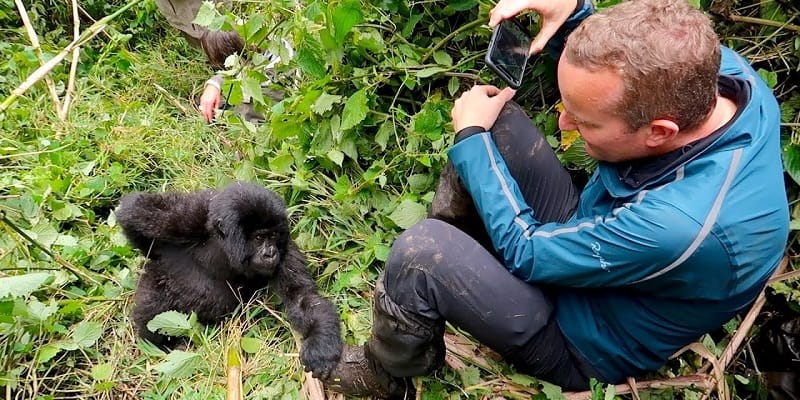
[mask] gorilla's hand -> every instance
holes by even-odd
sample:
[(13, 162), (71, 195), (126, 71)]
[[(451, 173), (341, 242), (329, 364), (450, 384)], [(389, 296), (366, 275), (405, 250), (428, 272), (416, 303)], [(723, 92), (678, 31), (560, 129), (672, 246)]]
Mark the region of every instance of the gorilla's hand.
[(342, 350), (342, 344), (338, 336), (334, 336), (326, 332), (320, 332), (304, 339), (302, 345), (300, 357), (306, 371), (311, 371), (313, 377), (319, 379), (326, 379), (337, 364), (340, 358)]

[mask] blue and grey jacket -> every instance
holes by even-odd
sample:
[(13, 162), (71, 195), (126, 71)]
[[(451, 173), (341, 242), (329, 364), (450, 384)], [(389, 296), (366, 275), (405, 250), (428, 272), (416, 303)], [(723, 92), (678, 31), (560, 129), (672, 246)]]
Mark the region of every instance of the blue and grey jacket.
[(750, 305), (762, 289), (782, 257), (788, 234), (789, 218), (779, 140), (780, 113), (776, 99), (748, 62), (731, 50), (723, 47), (720, 77), (720, 93), (738, 103), (738, 111), (727, 125), (665, 162), (661, 159), (647, 166), (601, 163), (582, 192), (576, 214), (566, 223), (542, 223), (536, 220), (536, 211), (526, 204), (489, 132), (472, 135), (454, 144), (448, 155), (472, 197), (496, 249), (509, 271), (524, 281), (556, 287), (556, 320), (568, 340), (609, 383), (659, 368), (676, 350), (717, 328)]

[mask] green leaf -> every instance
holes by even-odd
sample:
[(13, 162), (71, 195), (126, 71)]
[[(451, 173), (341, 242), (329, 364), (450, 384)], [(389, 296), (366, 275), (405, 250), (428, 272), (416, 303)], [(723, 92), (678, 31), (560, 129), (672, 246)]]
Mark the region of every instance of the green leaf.
[(83, 321), (77, 324), (71, 336), (71, 341), (79, 347), (77, 348), (87, 348), (93, 346), (103, 333), (103, 327), (100, 323), (92, 321)]
[(566, 399), (562, 391), (561, 387), (545, 381), (538, 381), (541, 386), (541, 390), (546, 396), (547, 400), (561, 400)]
[(426, 217), (427, 211), (425, 206), (409, 199), (402, 201), (394, 211), (389, 215), (389, 219), (403, 229), (407, 229)]
[(340, 4), (335, 10), (332, 17), (334, 29), (334, 39), (340, 47), (343, 43), (345, 37), (355, 25), (359, 23), (364, 19), (360, 7), (361, 7), (361, 3), (357, 1), (350, 1)]
[(327, 152), (326, 157), (341, 167), (344, 160), (344, 153), (340, 151), (335, 149), (332, 149)]
[(262, 344), (262, 340), (256, 338), (250, 337), (243, 337), (240, 342), (241, 349), (245, 352), (250, 354), (254, 354), (258, 352), (261, 348)]
[(376, 245), (373, 250), (375, 258), (379, 261), (383, 262), (387, 261), (392, 247), (381, 244), (382, 245)]
[(604, 400), (614, 400), (616, 395), (616, 390), (614, 385), (609, 384), (606, 388), (605, 393)]
[(367, 102), (368, 101), (366, 91), (365, 89), (361, 89), (352, 95), (345, 104), (342, 114), (341, 131), (345, 131), (356, 126), (365, 119), (368, 111)]
[(320, 79), (326, 77), (326, 69), (324, 64), (320, 57), (312, 50), (307, 48), (302, 48), (297, 51), (295, 59), (301, 71), (305, 74), (313, 77), (316, 79)]
[(514, 373), (508, 376), (511, 381), (518, 385), (530, 387), (534, 387), (539, 381), (536, 379), (528, 375), (518, 373)]
[(191, 375), (198, 365), (197, 361), (200, 357), (198, 354), (179, 350), (174, 350), (166, 356), (164, 361), (154, 366), (153, 369), (169, 377), (177, 378), (184, 377)]
[(244, 26), (245, 35), (244, 35), (246, 43), (256, 44), (260, 43), (266, 36), (269, 30), (266, 25), (264, 16), (261, 14), (253, 14), (248, 20)]
[(795, 182), (795, 183), (800, 184), (800, 146), (791, 144), (787, 144), (783, 149), (783, 159), (784, 169)]
[(391, 136), (394, 132), (394, 126), (391, 121), (387, 120), (380, 126), (374, 140), (380, 147), (381, 151), (385, 151), (389, 140)]
[(333, 105), (340, 102), (343, 97), (338, 95), (333, 95), (323, 92), (317, 99), (313, 105), (311, 106), (311, 110), (318, 115), (322, 115), (326, 112), (331, 110)]
[(34, 299), (31, 300), (28, 305), (28, 313), (30, 317), (35, 319), (41, 322), (46, 320), (58, 311), (58, 307), (54, 299), (51, 298), (50, 305), (46, 305)]
[(111, 379), (113, 372), (113, 367), (111, 363), (103, 363), (92, 366), (91, 373), (92, 378), (96, 381), (107, 381)]
[(757, 72), (771, 90), (777, 85), (778, 81), (778, 76), (777, 72), (769, 71), (762, 68), (758, 68)]
[(41, 272), (26, 274), (0, 278), (0, 298), (11, 297), (13, 298), (26, 296), (37, 290), (44, 285), (48, 284), (54, 280), (54, 276), (48, 273)]
[(61, 348), (56, 346), (50, 345), (44, 345), (40, 350), (37, 356), (37, 361), (43, 364), (48, 362), (60, 352)]
[(462, 386), (466, 387), (475, 385), (480, 382), (480, 371), (477, 367), (471, 366), (470, 366), (458, 371), (461, 379)]
[(294, 164), (294, 158), (288, 154), (284, 154), (279, 156), (271, 158), (269, 161), (269, 166), (271, 171), (282, 173), (286, 173), (290, 172), (292, 167)]
[(219, 15), (213, 3), (209, 1), (203, 1), (192, 23), (206, 27), (210, 26)]
[(478, 4), (478, 0), (448, 0), (448, 5), (452, 7), (457, 11), (466, 11), (474, 7)]
[(427, 78), (436, 74), (446, 71), (447, 69), (442, 67), (435, 66), (431, 67), (424, 68), (415, 72), (414, 75), (420, 78)]
[(187, 315), (176, 311), (168, 311), (156, 315), (152, 320), (147, 323), (147, 329), (153, 332), (171, 336), (181, 336), (186, 334), (191, 328), (191, 324)]
[(448, 92), (450, 96), (454, 96), (456, 94), (460, 87), (460, 81), (455, 77), (451, 77), (449, 81), (448, 82)]
[(433, 57), (436, 63), (441, 65), (448, 66), (452, 66), (452, 62), (453, 62), (451, 57), (447, 52), (439, 50), (439, 51), (434, 52)]
[(794, 219), (790, 221), (790, 227), (789, 225), (790, 230), (797, 231), (795, 230), (800, 230), (800, 219)]
[(263, 94), (261, 86), (261, 82), (262, 80), (255, 77), (248, 73), (242, 80), (242, 93), (244, 96), (252, 98), (256, 103), (263, 104), (264, 102)]

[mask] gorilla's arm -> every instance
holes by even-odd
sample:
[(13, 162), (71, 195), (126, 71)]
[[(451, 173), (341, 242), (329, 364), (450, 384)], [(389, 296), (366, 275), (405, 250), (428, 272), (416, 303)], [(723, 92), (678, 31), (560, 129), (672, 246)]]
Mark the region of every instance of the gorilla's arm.
[(162, 193), (136, 193), (123, 196), (119, 207), (115, 212), (116, 218), (129, 241), (137, 248), (147, 255), (153, 244), (154, 240), (164, 241), (176, 244), (188, 244), (200, 242), (208, 238), (209, 234), (206, 227), (209, 201), (216, 191), (210, 190), (191, 193), (166, 192)]
[(342, 344), (340, 338), (340, 320), (335, 307), (332, 302), (318, 293), (315, 283), (311, 278), (306, 266), (306, 259), (294, 242), (290, 242), (283, 266), (279, 270), (275, 280), (277, 284), (278, 294), (282, 297), (287, 318), (293, 329), (299, 332), (303, 338), (301, 353), (301, 359), (306, 369), (313, 372), (314, 377), (325, 378), (337, 364), (342, 350)]

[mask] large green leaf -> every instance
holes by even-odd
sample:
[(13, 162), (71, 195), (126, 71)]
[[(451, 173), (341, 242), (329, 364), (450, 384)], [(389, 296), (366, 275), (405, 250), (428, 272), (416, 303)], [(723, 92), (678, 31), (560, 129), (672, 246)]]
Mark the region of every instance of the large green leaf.
[(175, 378), (190, 376), (197, 366), (200, 356), (196, 353), (174, 350), (169, 353), (164, 361), (153, 367), (157, 371), (167, 376)]
[(21, 297), (26, 296), (40, 288), (42, 286), (50, 282), (54, 279), (53, 275), (43, 272), (38, 272), (27, 274), (0, 278), (0, 298), (9, 297)]
[(365, 89), (361, 89), (352, 95), (345, 104), (344, 109), (342, 114), (341, 131), (345, 131), (359, 124), (366, 116), (368, 111), (367, 102), (368, 101)]
[(427, 211), (425, 206), (412, 200), (403, 200), (398, 206), (393, 213), (389, 215), (389, 218), (398, 225), (401, 229), (407, 229), (424, 218)]
[(147, 323), (147, 329), (151, 331), (170, 336), (181, 336), (186, 334), (191, 328), (190, 317), (182, 313), (175, 311), (168, 311), (156, 315), (152, 320)]
[(345, 37), (355, 25), (359, 23), (364, 19), (361, 10), (361, 3), (357, 1), (351, 1), (340, 4), (334, 11), (332, 17), (335, 35), (334, 39), (340, 47), (344, 42)]

